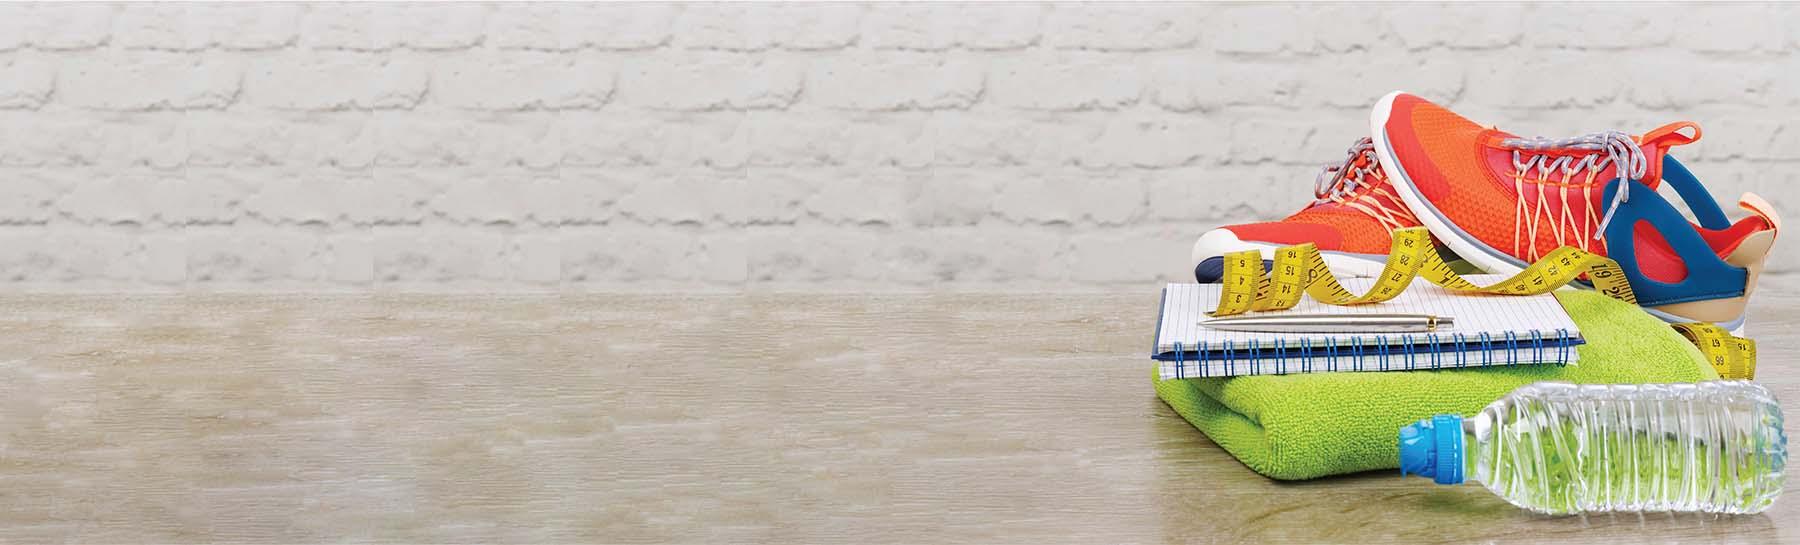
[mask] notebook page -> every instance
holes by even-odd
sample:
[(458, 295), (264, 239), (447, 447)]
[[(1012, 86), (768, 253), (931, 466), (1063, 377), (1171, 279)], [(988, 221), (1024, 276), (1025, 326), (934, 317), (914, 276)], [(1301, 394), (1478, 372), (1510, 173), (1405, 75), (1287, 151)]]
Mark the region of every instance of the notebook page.
[[(1392, 300), (1377, 304), (1349, 306), (1326, 305), (1308, 297), (1283, 314), (1421, 314), (1453, 317), (1455, 321), (1452, 328), (1438, 332), (1440, 339), (1458, 334), (1470, 342), (1477, 342), (1483, 334), (1496, 341), (1503, 341), (1510, 333), (1524, 344), (1535, 332), (1544, 339), (1579, 337), (1579, 329), (1552, 294), (1528, 296), (1454, 294), (1424, 280), (1415, 280), (1404, 293)], [(1198, 325), (1216, 305), (1221, 293), (1220, 284), (1171, 284), (1166, 287), (1157, 344), (1158, 353), (1173, 352), (1176, 341), (1189, 351), (1199, 344), (1217, 348), (1229, 341), (1237, 349), (1251, 346), (1272, 347), (1279, 340), (1289, 347), (1299, 346), (1303, 339), (1312, 346), (1399, 343), (1403, 340), (1401, 334), (1301, 334), (1221, 331)], [(1373, 285), (1374, 279), (1345, 279), (1340, 282), (1353, 293), (1363, 293)], [(1468, 275), (1469, 280), (1482, 286), (1505, 279), (1503, 275)], [(1413, 333), (1408, 338), (1415, 342), (1426, 340), (1426, 334)]]

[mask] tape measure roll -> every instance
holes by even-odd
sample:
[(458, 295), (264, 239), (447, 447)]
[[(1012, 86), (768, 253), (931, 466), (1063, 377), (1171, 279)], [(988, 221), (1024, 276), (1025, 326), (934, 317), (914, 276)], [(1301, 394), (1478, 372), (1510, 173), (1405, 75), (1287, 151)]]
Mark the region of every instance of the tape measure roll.
[[(1213, 316), (1228, 316), (1254, 311), (1290, 310), (1304, 294), (1329, 305), (1355, 305), (1380, 303), (1397, 297), (1418, 277), (1458, 294), (1534, 295), (1550, 292), (1585, 275), (1599, 293), (1636, 305), (1636, 298), (1620, 266), (1611, 259), (1574, 247), (1560, 247), (1511, 277), (1487, 286), (1478, 286), (1455, 273), (1436, 251), (1427, 230), (1417, 227), (1394, 230), (1392, 246), (1383, 268), (1370, 289), (1361, 295), (1353, 294), (1337, 281), (1314, 244), (1308, 243), (1276, 248), (1271, 269), (1265, 272), (1261, 251), (1250, 250), (1223, 255), (1222, 295)], [(1675, 328), (1694, 343), (1725, 378), (1751, 378), (1755, 369), (1755, 342), (1736, 337), (1711, 324), (1677, 324)]]
[(1754, 378), (1756, 358), (1756, 342), (1750, 339), (1732, 336), (1727, 330), (1716, 325), (1703, 323), (1672, 324), (1676, 330), (1698, 347), (1708, 361), (1722, 378), (1750, 380)]

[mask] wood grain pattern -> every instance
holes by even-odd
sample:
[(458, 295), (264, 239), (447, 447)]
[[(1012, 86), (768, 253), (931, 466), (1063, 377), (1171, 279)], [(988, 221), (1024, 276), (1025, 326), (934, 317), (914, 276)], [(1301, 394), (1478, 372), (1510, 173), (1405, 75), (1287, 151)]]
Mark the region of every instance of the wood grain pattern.
[[(1643, 541), (1800, 542), (1800, 501), (1790, 497), (1760, 516), (1533, 516), (1475, 487), (1442, 487), (1384, 472), (1293, 483), (1274, 482), (1248, 471), (1153, 397), (1147, 360), (1155, 301), (1154, 290), (1139, 294), (1001, 295), (396, 296), (5, 297), (0, 320), (0, 541), (13, 542), (982, 542), (1285, 543), (1352, 542), (1635, 543)], [(1761, 381), (1791, 403), (1800, 397), (1793, 350), (1800, 295), (1760, 293), (1751, 328), (1762, 344)]]

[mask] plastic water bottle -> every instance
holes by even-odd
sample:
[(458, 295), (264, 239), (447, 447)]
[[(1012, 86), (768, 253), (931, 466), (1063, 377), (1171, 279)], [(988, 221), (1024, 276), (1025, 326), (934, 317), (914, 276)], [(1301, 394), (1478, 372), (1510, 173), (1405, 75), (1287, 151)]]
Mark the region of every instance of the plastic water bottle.
[(1438, 484), (1480, 483), (1514, 505), (1542, 513), (1677, 511), (1744, 514), (1761, 512), (1771, 506), (1782, 490), (1786, 451), (1782, 412), (1776, 400), (1764, 387), (1745, 381), (1717, 381), (1692, 384), (1592, 385), (1545, 382), (1519, 388), (1468, 418), (1442, 414), (1399, 429), (1401, 473), (1432, 477)]

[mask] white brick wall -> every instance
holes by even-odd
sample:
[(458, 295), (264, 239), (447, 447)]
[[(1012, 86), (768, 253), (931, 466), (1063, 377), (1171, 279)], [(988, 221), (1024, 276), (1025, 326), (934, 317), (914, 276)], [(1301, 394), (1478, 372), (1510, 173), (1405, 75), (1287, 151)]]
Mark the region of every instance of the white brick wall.
[[(15, 290), (578, 290), (988, 287), (1011, 282), (1050, 288), (1139, 285), (1185, 276), (1186, 247), (1209, 225), (1285, 215), (1307, 200), (1314, 171), (1366, 130), (1367, 107), (1385, 91), (1402, 87), (1525, 134), (1565, 135), (1615, 127), (1638, 132), (1678, 118), (1706, 126), (1706, 140), (1681, 152), (1721, 198), (1756, 190), (1800, 218), (1800, 7), (1781, 5), (953, 5), (570, 5), (0, 4), (0, 287)], [(1783, 249), (1775, 270), (1800, 272), (1800, 253)]]

